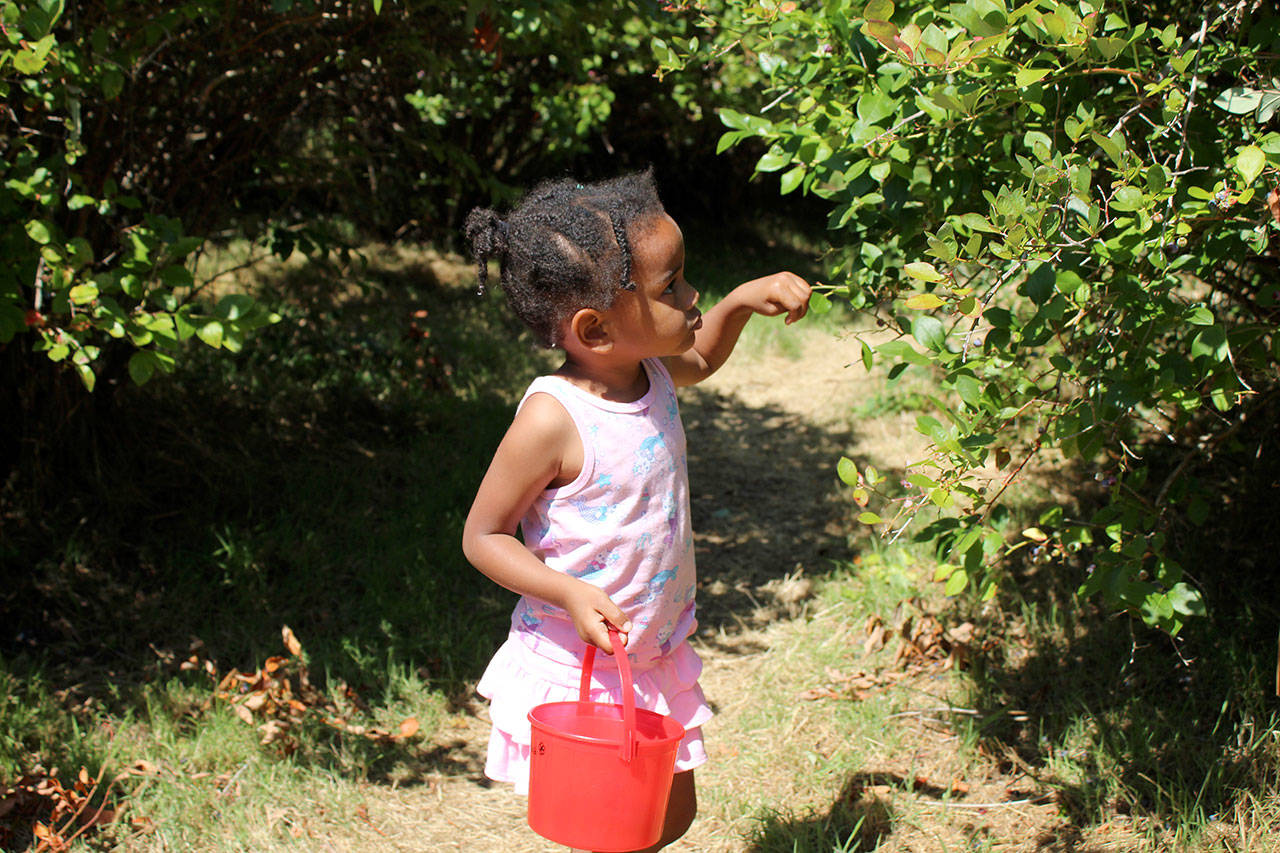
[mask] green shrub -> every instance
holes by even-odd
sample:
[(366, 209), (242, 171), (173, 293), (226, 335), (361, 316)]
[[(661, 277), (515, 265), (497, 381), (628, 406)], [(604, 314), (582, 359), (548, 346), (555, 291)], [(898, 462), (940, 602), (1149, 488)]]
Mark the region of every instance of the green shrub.
[[(1251, 416), (1275, 418), (1265, 405), (1277, 386), (1280, 309), (1271, 241), (1280, 226), (1280, 191), (1272, 190), (1280, 160), (1280, 134), (1267, 130), (1280, 103), (1280, 17), (1247, 4), (1162, 4), (987, 0), (802, 4), (731, 0), (731, 15), (701, 18), (710, 47), (658, 52), (669, 70), (729, 49), (754, 57), (769, 80), (766, 106), (750, 111), (721, 110), (725, 148), (753, 138), (769, 146), (755, 169), (779, 176), (780, 192), (816, 195), (830, 205), (830, 291), (877, 315), (893, 338), (866, 341), (863, 361), (937, 372), (949, 394), (916, 422), (932, 445), (931, 456), (906, 473), (910, 491), (865, 508), (861, 520), (896, 534), (927, 511), (937, 515), (919, 534), (935, 544), (947, 590), (994, 595), (1004, 557), (1026, 547), (1039, 560), (1088, 565), (1081, 589), (1172, 633), (1205, 608), (1170, 543), (1205, 519), (1218, 494), (1193, 474), (1210, 458), (1250, 464), (1232, 437)], [(1011, 486), (1034, 458), (1054, 451), (1077, 463), (1101, 484), (1093, 508), (1051, 507), (1013, 542), (992, 528)], [(884, 475), (843, 465), (857, 503), (868, 505)]]

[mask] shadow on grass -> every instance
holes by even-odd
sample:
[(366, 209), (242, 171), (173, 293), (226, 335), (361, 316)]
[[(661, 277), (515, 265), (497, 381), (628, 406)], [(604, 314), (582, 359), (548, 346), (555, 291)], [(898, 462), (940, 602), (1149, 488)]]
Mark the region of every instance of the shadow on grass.
[[(810, 580), (828, 572), (837, 561), (848, 559), (848, 506), (835, 470), (838, 459), (853, 441), (852, 433), (819, 427), (775, 405), (749, 406), (730, 395), (698, 387), (682, 391), (681, 409), (687, 432), (693, 525), (697, 541), (699, 621), (703, 640), (715, 646), (718, 636), (738, 633), (742, 627), (762, 624), (783, 615), (795, 615), (808, 593)], [(736, 640), (726, 646), (740, 652), (749, 652)]]
[(887, 800), (877, 795), (873, 788), (883, 786), (893, 787), (905, 784), (902, 776), (886, 773), (858, 773), (851, 777), (829, 809), (819, 814), (792, 815), (784, 812), (769, 813), (762, 817), (747, 849), (753, 853), (851, 853), (874, 850), (892, 834), (893, 817)]
[[(47, 683), (62, 705), (86, 720), (94, 708), (120, 714), (142, 707), (149, 684), (165, 678), (199, 679), (176, 668), (190, 653), (216, 663), (220, 672), (254, 670), (266, 656), (284, 654), (280, 627), (288, 624), (303, 643), (312, 672), (320, 683), (343, 681), (372, 705), (386, 704), (415, 684), (451, 691), (477, 674), (504, 631), (511, 600), (465, 565), (458, 546), (465, 512), (491, 452), (510, 419), (512, 396), (536, 371), (531, 347), (496, 299), (478, 300), (470, 290), (440, 287), (426, 266), (365, 273), (361, 288), (330, 280), (309, 267), (266, 285), (290, 296), (281, 324), (262, 331), (237, 358), (194, 350), (181, 372), (137, 388), (121, 386), (87, 429), (92, 443), (62, 448), (37, 489), (20, 467), (6, 482), (0, 594), (0, 662), (16, 683)], [(29, 761), (33, 752), (57, 764), (59, 746), (19, 744), (0, 757), (0, 769)]]
[[(1121, 814), (1155, 827), (1176, 826), (1175, 832), (1193, 832), (1250, 800), (1272, 801), (1258, 821), (1274, 823), (1280, 717), (1274, 700), (1275, 638), (1280, 627), (1280, 603), (1274, 593), (1275, 554), (1280, 553), (1280, 527), (1269, 521), (1280, 511), (1280, 445), (1272, 418), (1258, 417), (1256, 426), (1238, 437), (1249, 458), (1234, 467), (1225, 460), (1202, 466), (1203, 483), (1216, 493), (1217, 503), (1202, 524), (1170, 530), (1175, 555), (1205, 599), (1209, 616), (1191, 621), (1176, 639), (1075, 597), (1088, 569), (1069, 565), (1015, 565), (1003, 611), (1014, 616), (986, 626), (987, 635), (997, 639), (975, 662), (973, 707), (984, 713), (973, 722), (987, 753), (1003, 756), (1004, 770), (1019, 770), (1058, 790), (1067, 820), (1063, 831), (1088, 827)], [(1156, 449), (1148, 457), (1161, 471)]]
[[(0, 725), (24, 727), (0, 753), (0, 776), (36, 759), (50, 766), (72, 760), (65, 744), (100, 715), (143, 714), (152, 685), (173, 679), (198, 687), (206, 676), (179, 668), (192, 654), (219, 670), (253, 671), (269, 656), (283, 654), (281, 627), (287, 624), (302, 642), (313, 678), (322, 686), (342, 682), (372, 706), (383, 709), (436, 694), (460, 694), (477, 678), (505, 633), (514, 597), (481, 577), (463, 559), (458, 542), (473, 493), (529, 379), (548, 368), (495, 293), (478, 300), (469, 286), (441, 286), (428, 263), (410, 260), (342, 270), (308, 266), (257, 283), (285, 320), (258, 333), (236, 357), (193, 347), (179, 372), (139, 388), (100, 382), (97, 411), (62, 434), (83, 437), (41, 457), (39, 470), (18, 467), (3, 479), (4, 540), (0, 552), (0, 671), (13, 685), (39, 685), (47, 715), (29, 725), (6, 713)], [(732, 630), (750, 612), (753, 589), (804, 560), (811, 568), (844, 543), (800, 516), (770, 529), (755, 511), (760, 495), (706, 487), (716, 500), (695, 509), (695, 524), (726, 540), (703, 574), (730, 592), (709, 595), (707, 624)], [(742, 471), (739, 454), (760, 460), (755, 482), (778, 464), (787, 468), (785, 488), (769, 487), (766, 502), (779, 514), (800, 495), (827, 497), (834, 485), (829, 452), (842, 440), (769, 411), (728, 412), (736, 402), (704, 396), (694, 425), (695, 477)], [(377, 752), (348, 737), (333, 760), (376, 780), (394, 763), (414, 777), (454, 766), (448, 751), (399, 745)], [(325, 764), (327, 750), (315, 748), (298, 760)], [(458, 769), (472, 775), (468, 757)]]

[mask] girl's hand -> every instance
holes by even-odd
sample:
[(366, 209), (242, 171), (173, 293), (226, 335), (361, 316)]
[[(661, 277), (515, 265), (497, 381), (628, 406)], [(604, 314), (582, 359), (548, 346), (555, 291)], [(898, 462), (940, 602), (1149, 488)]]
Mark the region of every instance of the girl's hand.
[(607, 625), (612, 625), (619, 631), (624, 647), (632, 626), (625, 614), (601, 589), (579, 579), (565, 597), (564, 606), (570, 616), (581, 639), (599, 648), (609, 654), (615, 653), (609, 638)]
[(807, 313), (809, 299), (812, 291), (810, 285), (803, 279), (793, 273), (785, 271), (751, 281), (741, 286), (744, 298), (753, 311), (764, 316), (775, 316), (786, 313), (785, 323), (789, 325), (799, 320)]

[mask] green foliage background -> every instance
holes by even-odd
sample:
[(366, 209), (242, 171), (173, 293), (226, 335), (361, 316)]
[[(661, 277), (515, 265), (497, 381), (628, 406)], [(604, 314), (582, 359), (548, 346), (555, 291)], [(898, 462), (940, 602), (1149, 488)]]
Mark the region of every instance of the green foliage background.
[(689, 153), (715, 131), (700, 119), (737, 98), (739, 88), (698, 78), (660, 83), (650, 74), (649, 38), (685, 30), (685, 22), (649, 4), (473, 3), (464, 11), (442, 1), (407, 4), (294, 2), (226, 6), (215, 2), (71, 4), (42, 0), (31, 4), (4, 3), (3, 93), (16, 131), (4, 142), (0, 213), (6, 221), (0, 289), (0, 343), (12, 342), (8, 403), (29, 409), (39, 389), (22, 387), (33, 369), (42, 387), (55, 380), (24, 352), (70, 364), (87, 389), (117, 383), (127, 371), (137, 383), (173, 368), (189, 339), (237, 353), (250, 332), (278, 318), (244, 294), (219, 294), (216, 281), (194, 279), (196, 261), (211, 242), (246, 239), (279, 255), (343, 253), (354, 234), (414, 236), (450, 244), (468, 207), (509, 198), (520, 185), (571, 168), (589, 174), (665, 159), (673, 188), (690, 187), (693, 204), (712, 204), (710, 175), (690, 183)]
[[(1086, 566), (1080, 589), (1172, 633), (1205, 609), (1201, 592), (1180, 559), (1222, 496), (1209, 468), (1250, 465), (1275, 424), (1280, 312), (1275, 240), (1280, 227), (1280, 134), (1270, 129), (1280, 100), (1280, 17), (1239, 3), (1173, 4), (980, 0), (903, 3), (819, 3), (729, 2), (736, 16), (700, 16), (711, 40), (756, 56), (770, 83), (758, 111), (722, 110), (722, 148), (752, 138), (768, 145), (755, 170), (779, 175), (780, 192), (816, 195), (828, 204), (830, 294), (876, 314), (892, 338), (866, 341), (863, 361), (934, 371), (951, 394), (917, 422), (933, 449), (898, 489), (873, 470), (842, 469), (858, 504), (881, 498), (861, 519), (896, 536), (919, 517), (919, 537), (934, 544), (947, 590), (993, 596), (1011, 553), (1026, 548), (1041, 562)], [(999, 530), (1007, 490), (1030, 460), (1047, 453), (1061, 454), (1102, 485), (1083, 515), (1055, 505), (1018, 537)], [(703, 53), (662, 55), (670, 69), (707, 60)], [(1254, 442), (1237, 441), (1247, 423)]]

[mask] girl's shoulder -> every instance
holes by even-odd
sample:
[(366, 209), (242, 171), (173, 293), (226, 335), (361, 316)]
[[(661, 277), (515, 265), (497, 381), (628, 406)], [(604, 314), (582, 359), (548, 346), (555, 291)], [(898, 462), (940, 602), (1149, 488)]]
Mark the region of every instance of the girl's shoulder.
[(547, 486), (555, 489), (575, 480), (583, 467), (583, 450), (575, 422), (560, 400), (550, 394), (531, 391), (524, 399), (503, 441), (517, 458), (523, 459), (528, 466), (548, 471)]
[(532, 385), (519, 405), (511, 428), (545, 439), (574, 430), (573, 418), (557, 394), (545, 387), (540, 388)]

